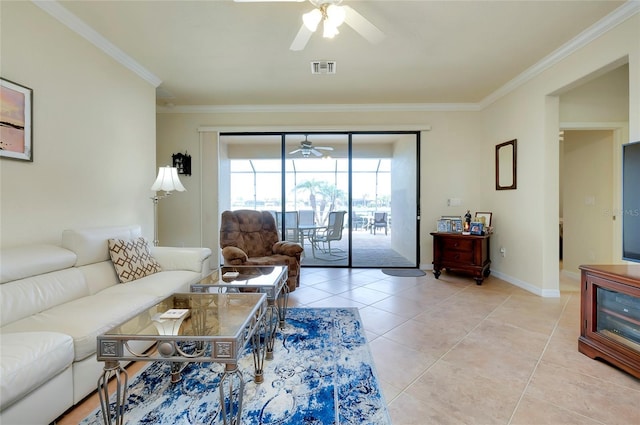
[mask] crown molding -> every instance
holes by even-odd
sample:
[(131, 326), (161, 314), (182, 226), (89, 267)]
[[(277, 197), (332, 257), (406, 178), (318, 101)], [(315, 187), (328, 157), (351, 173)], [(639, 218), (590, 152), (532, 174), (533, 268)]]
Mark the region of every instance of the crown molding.
[(316, 113), (320, 112), (324, 113), (337, 112), (419, 112), (442, 111), (479, 111), (478, 104), (472, 103), (450, 103), (416, 104), (411, 103), (409, 104), (287, 104), (265, 105), (193, 105), (171, 106), (157, 106), (156, 113), (189, 113), (193, 114), (198, 113)]
[(117, 47), (80, 19), (69, 11), (56, 1), (52, 1), (32, 0), (31, 2), (46, 12), (73, 31), (81, 36), (100, 49), (105, 53), (155, 87), (158, 87), (162, 81), (156, 76), (141, 65), (123, 51)]
[[(578, 50), (626, 20), (640, 12), (640, 0), (629, 0), (621, 6), (504, 85), (478, 103), (435, 103), (413, 104), (332, 104), (322, 105), (318, 104), (282, 105), (204, 105), (158, 106), (157, 113), (253, 113), (284, 112), (288, 113), (305, 112), (387, 112), (480, 111)], [(162, 81), (124, 52), (66, 9), (56, 1), (32, 0), (34, 4), (86, 39), (104, 52), (157, 88)]]
[(559, 130), (616, 130), (628, 127), (629, 123), (627, 122), (564, 122), (564, 121), (559, 124)]
[(479, 104), (480, 110), (485, 108), (549, 68), (596, 39), (613, 28), (640, 12), (640, 0), (630, 0), (597, 22), (541, 60), (485, 98)]

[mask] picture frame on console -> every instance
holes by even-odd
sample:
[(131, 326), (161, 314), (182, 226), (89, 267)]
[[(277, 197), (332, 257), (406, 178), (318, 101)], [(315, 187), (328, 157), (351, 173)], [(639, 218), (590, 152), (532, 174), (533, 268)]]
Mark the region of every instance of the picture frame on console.
[(483, 222), (485, 227), (490, 227), (493, 225), (491, 224), (492, 218), (492, 212), (476, 212), (475, 214), (475, 218), (477, 218), (473, 221)]
[(439, 219), (437, 222), (437, 232), (442, 233), (451, 232), (451, 220), (449, 219)]
[(32, 162), (33, 161), (32, 136), (32, 118), (33, 90), (29, 88), (0, 77), (0, 157), (8, 158)]
[(456, 219), (451, 219), (451, 232), (457, 233), (461, 233), (463, 230), (463, 222), (461, 218), (454, 218)]
[(483, 230), (484, 226), (482, 222), (471, 221), (470, 226), (470, 234), (480, 236), (484, 235), (484, 231)]

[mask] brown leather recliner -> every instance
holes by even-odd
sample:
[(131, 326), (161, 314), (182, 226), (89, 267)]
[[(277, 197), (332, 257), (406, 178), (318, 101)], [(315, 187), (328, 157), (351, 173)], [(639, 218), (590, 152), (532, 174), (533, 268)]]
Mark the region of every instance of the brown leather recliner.
[(225, 211), (221, 215), (220, 242), (225, 266), (256, 265), (260, 266), (271, 265), (288, 265), (288, 279), (287, 283), (290, 291), (294, 291), (300, 282), (300, 260), (303, 249), (299, 243), (280, 241), (274, 217), (267, 211), (243, 210)]

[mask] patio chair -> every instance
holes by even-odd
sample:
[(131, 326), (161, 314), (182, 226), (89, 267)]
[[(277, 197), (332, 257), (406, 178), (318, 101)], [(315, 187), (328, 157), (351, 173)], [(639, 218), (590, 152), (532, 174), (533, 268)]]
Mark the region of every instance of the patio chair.
[(290, 291), (294, 291), (300, 282), (300, 260), (303, 249), (298, 243), (279, 240), (275, 221), (271, 213), (267, 211), (243, 210), (225, 211), (221, 215), (220, 243), (225, 266), (232, 266), (248, 265), (253, 266), (288, 265), (288, 277), (287, 284)]
[(366, 225), (365, 221), (366, 221), (364, 217), (355, 213), (356, 212), (352, 212), (351, 219), (351, 225), (353, 230), (358, 230), (360, 226), (364, 229)]
[(302, 225), (311, 225), (315, 224), (315, 220), (314, 211), (312, 210), (299, 210), (298, 212), (299, 224)]
[(310, 240), (312, 234), (316, 231), (317, 227), (315, 225), (315, 215), (313, 210), (298, 210), (298, 235), (302, 246), (304, 249), (304, 241), (305, 237)]
[(385, 235), (389, 234), (388, 233), (387, 214), (386, 212), (376, 212), (374, 215), (374, 220), (372, 224), (371, 225), (371, 230), (375, 236), (376, 232), (377, 227), (378, 228), (382, 228), (383, 227), (385, 231)]
[(332, 241), (338, 241), (342, 239), (342, 233), (344, 225), (344, 217), (347, 212), (345, 211), (335, 211), (329, 213), (327, 227), (319, 229), (313, 234), (311, 235), (312, 249), (312, 253), (315, 259), (316, 257), (316, 248), (326, 254), (333, 255), (331, 244)]
[[(288, 211), (284, 213), (284, 223), (285, 227), (283, 237), (282, 235), (282, 240), (287, 241), (299, 243), (301, 242), (301, 236), (299, 232), (299, 218), (298, 211)], [(283, 216), (281, 212), (276, 212), (276, 223), (278, 232), (282, 232)]]

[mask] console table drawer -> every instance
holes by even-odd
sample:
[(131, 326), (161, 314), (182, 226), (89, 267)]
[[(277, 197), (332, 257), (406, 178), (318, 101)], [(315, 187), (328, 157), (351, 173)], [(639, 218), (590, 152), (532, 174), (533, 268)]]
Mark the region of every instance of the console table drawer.
[(464, 239), (443, 239), (443, 248), (449, 251), (471, 252), (473, 248), (473, 241)]
[(442, 259), (443, 263), (451, 262), (458, 263), (462, 263), (473, 264), (473, 252), (468, 249), (467, 251), (463, 251), (459, 250), (457, 251), (452, 248), (451, 250), (444, 251), (442, 255)]

